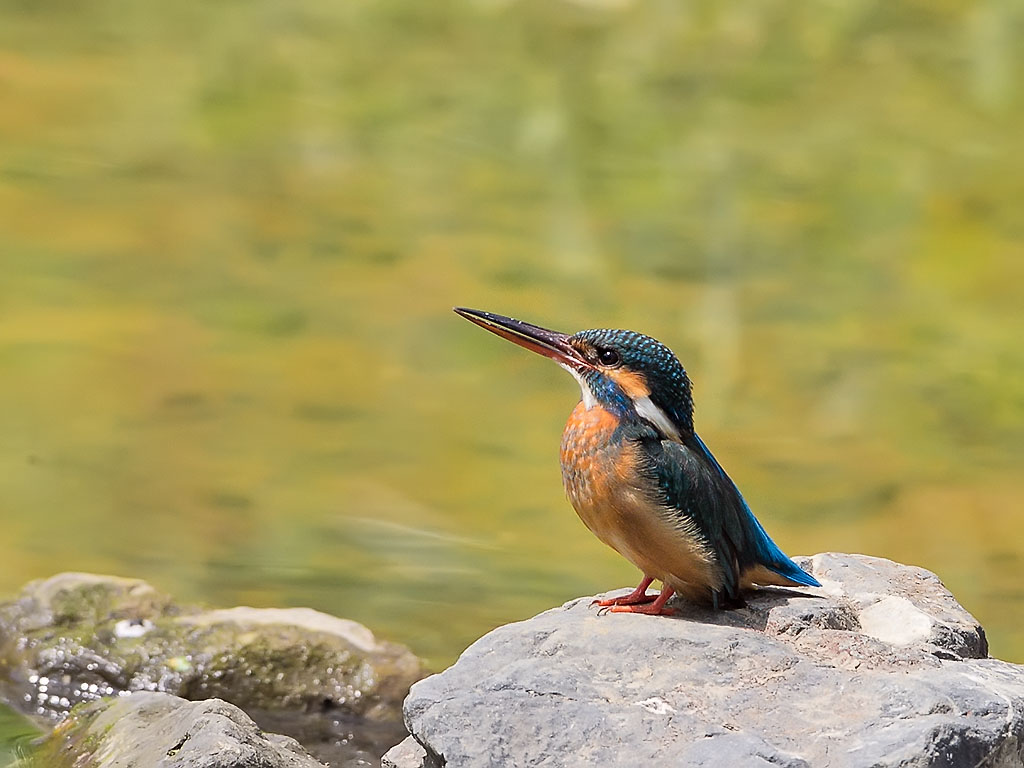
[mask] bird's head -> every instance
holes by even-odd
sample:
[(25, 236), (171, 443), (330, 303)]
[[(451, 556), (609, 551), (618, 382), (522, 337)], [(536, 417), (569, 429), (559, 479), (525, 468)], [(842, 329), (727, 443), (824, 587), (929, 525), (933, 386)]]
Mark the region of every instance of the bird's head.
[(457, 314), (506, 339), (552, 359), (572, 374), (580, 384), (583, 402), (588, 408), (598, 404), (621, 417), (633, 416), (647, 422), (668, 438), (677, 439), (693, 430), (693, 407), (690, 381), (683, 367), (670, 349), (655, 339), (633, 331), (612, 329), (589, 329), (570, 335), (550, 330), (508, 317), (478, 310), (455, 308)]

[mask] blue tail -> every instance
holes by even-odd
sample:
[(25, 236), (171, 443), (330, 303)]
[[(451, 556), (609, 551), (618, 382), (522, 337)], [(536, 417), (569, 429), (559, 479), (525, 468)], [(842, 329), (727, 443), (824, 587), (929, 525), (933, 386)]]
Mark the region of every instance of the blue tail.
[[(819, 587), (822, 586), (814, 577), (807, 573), (795, 563), (774, 543), (750, 509), (737, 487), (733, 485), (742, 504), (742, 511), (746, 518), (747, 528), (750, 538), (755, 562), (799, 585)], [(725, 479), (732, 483), (720, 465), (700, 438), (694, 433), (698, 445), (710, 462)]]
[(744, 500), (743, 505), (749, 520), (753, 525), (755, 530), (754, 545), (758, 562), (774, 572), (798, 584), (807, 586), (820, 587), (821, 585), (814, 577), (807, 573), (781, 551), (768, 535), (751, 511)]

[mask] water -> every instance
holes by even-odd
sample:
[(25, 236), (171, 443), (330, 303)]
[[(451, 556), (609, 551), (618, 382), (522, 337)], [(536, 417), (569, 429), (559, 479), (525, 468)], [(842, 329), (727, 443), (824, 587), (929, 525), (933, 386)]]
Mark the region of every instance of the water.
[(40, 736), (40, 732), (30, 723), (0, 703), (0, 765), (7, 766), (19, 759), (32, 755), (32, 742)]
[(776, 540), (792, 555), (837, 549), (885, 556), (933, 569), (987, 628), (994, 656), (1024, 662), (1024, 528), (1019, 521), (1024, 414), (1020, 290), (1024, 274), (1024, 168), (1019, 5), (998, 0), (958, 6), (857, 2), (796, 8), (787, 3), (475, 2), (185, 2), (151, 6), (101, 0), (88, 4), (8, 2), (0, 12), (0, 366), (0, 594), (12, 595), (26, 580), (73, 568), (142, 577), (186, 600), (266, 606), (307, 605), (358, 620), (443, 667), (482, 632), (576, 596), (637, 581), (632, 568), (586, 533), (562, 497), (557, 462), (559, 431), (578, 394), (565, 372), (454, 317), (452, 304), (499, 311), (568, 331), (591, 326), (631, 327), (659, 337), (679, 353), (696, 383), (698, 428)]

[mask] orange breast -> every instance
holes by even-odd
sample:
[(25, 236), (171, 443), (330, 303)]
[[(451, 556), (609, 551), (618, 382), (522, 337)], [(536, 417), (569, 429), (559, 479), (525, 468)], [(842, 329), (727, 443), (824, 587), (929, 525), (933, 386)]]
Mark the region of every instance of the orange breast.
[(616, 446), (612, 446), (612, 437), (618, 424), (617, 418), (599, 405), (587, 409), (581, 400), (570, 416), (563, 434), (560, 455), (564, 484), (571, 502), (579, 510), (581, 504), (588, 504), (610, 491), (609, 485), (617, 463)]
[(615, 439), (614, 433), (619, 424), (618, 419), (599, 405), (586, 410), (582, 401), (571, 414), (563, 434), (561, 453), (562, 474), (567, 496), (584, 524), (602, 541), (631, 559), (625, 540), (633, 507), (646, 506), (647, 494), (638, 489), (637, 453), (634, 445)]
[(600, 406), (586, 409), (582, 401), (571, 414), (563, 434), (561, 456), (563, 480), (569, 500), (584, 523), (599, 539), (632, 562), (647, 575), (661, 580), (684, 594), (704, 595), (708, 586), (716, 588), (721, 579), (711, 553), (697, 536), (694, 528), (676, 516), (666, 515), (639, 471), (639, 449), (634, 443), (613, 438), (619, 420)]

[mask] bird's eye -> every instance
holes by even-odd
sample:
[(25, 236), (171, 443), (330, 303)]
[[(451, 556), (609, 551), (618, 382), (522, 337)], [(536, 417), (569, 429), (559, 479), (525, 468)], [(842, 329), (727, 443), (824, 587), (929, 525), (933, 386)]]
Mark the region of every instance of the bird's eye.
[(617, 366), (620, 362), (620, 357), (618, 353), (611, 349), (605, 348), (598, 350), (597, 356), (600, 363), (606, 366)]

